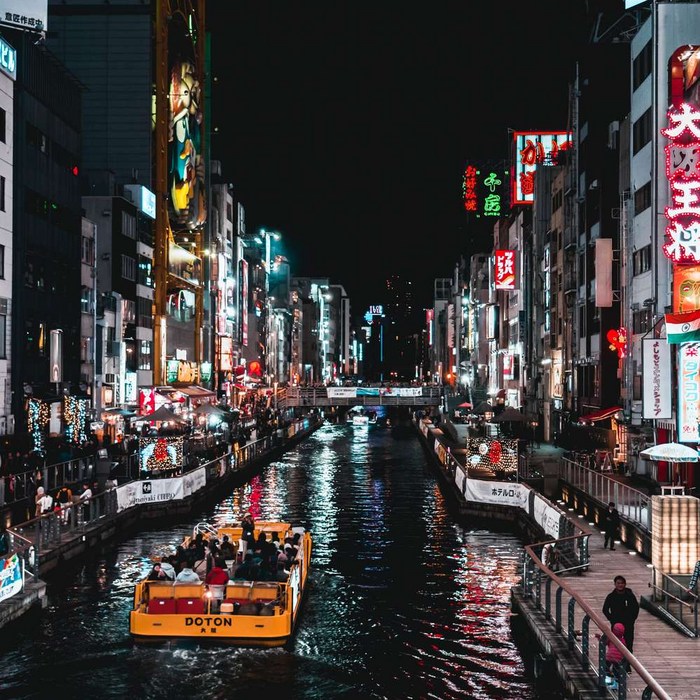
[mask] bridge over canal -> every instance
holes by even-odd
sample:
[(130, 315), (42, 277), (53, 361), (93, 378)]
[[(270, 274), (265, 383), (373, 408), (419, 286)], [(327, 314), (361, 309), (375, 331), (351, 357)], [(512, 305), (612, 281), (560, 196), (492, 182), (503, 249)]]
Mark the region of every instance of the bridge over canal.
[(369, 387), (321, 387), (289, 387), (278, 393), (278, 400), (281, 405), (288, 407), (342, 407), (365, 406), (382, 406), (411, 408), (416, 407), (436, 407), (440, 405), (442, 389), (436, 386), (402, 387), (385, 386)]

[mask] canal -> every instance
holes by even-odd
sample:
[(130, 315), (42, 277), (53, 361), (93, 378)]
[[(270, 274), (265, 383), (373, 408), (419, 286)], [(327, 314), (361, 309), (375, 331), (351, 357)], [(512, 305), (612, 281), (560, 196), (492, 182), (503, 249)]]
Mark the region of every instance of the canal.
[[(2, 697), (161, 698), (266, 698), (274, 696), (318, 700), (330, 698), (554, 698), (562, 695), (532, 676), (522, 641), (516, 645), (510, 612), (510, 588), (518, 579), (522, 542), (515, 532), (492, 530), (487, 523), (458, 523), (449, 512), (417, 438), (394, 438), (388, 428), (326, 424), (281, 460), (265, 466), (251, 481), (236, 487), (208, 511), (193, 514), (191, 518), (152, 528), (111, 544), (49, 581), (47, 609), (30, 614), (4, 630), (0, 643), (0, 691)], [(134, 645), (127, 630), (134, 583), (150, 569), (150, 556), (174, 548), (198, 521), (227, 522), (249, 510), (260, 519), (285, 519), (311, 529), (314, 539), (311, 578), (297, 632), (288, 648), (267, 650), (201, 646), (194, 643)]]

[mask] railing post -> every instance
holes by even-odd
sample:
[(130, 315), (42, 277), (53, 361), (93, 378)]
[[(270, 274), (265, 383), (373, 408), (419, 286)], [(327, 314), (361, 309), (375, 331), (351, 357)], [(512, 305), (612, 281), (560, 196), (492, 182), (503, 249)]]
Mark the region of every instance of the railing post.
[(582, 622), (581, 648), (582, 654), (581, 665), (583, 669), (587, 669), (589, 662), (589, 632), (590, 618), (588, 615), (584, 615)]
[(570, 598), (568, 602), (568, 630), (567, 634), (568, 648), (573, 651), (575, 644), (575, 598)]
[(551, 617), (551, 591), (552, 579), (548, 576), (545, 582), (545, 618), (549, 620)]
[(606, 648), (607, 644), (607, 639), (605, 635), (601, 635), (598, 646), (598, 686), (601, 691), (605, 690), (606, 686), (605, 680), (607, 675)]
[(560, 587), (558, 587), (555, 596), (556, 601), (555, 614), (555, 629), (557, 633), (561, 633), (562, 629), (562, 612), (561, 608), (563, 589)]

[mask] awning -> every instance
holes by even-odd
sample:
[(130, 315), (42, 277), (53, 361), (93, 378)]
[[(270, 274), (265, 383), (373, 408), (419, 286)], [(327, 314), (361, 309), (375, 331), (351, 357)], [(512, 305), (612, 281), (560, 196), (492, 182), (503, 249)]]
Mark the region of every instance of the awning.
[(595, 422), (612, 417), (616, 413), (623, 410), (621, 406), (615, 406), (610, 408), (600, 409), (585, 415), (581, 416), (579, 420), (589, 422)]

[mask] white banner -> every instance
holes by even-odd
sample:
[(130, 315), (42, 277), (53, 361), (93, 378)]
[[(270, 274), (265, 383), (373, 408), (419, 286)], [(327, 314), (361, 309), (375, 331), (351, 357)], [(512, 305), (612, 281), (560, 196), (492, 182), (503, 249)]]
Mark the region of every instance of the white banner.
[(534, 493), (533, 513), (531, 515), (538, 524), (542, 527), (544, 531), (554, 539), (560, 538), (560, 529), (561, 513), (538, 494)]
[(325, 390), (327, 391), (327, 396), (329, 399), (340, 398), (355, 398), (357, 394), (357, 391), (355, 387), (329, 387)]
[(48, 4), (48, 0), (0, 0), (0, 23), (5, 24), (17, 29), (32, 31), (47, 31)]
[(131, 507), (142, 504), (180, 500), (194, 493), (206, 485), (206, 469), (202, 467), (179, 477), (136, 481), (117, 487), (118, 512)]
[(465, 498), (470, 501), (525, 508), (528, 500), (528, 489), (523, 485), (519, 483), (490, 481), (474, 479), (467, 479)]
[(671, 349), (665, 339), (650, 338), (642, 340), (643, 380), (643, 419), (668, 419), (672, 417)]

